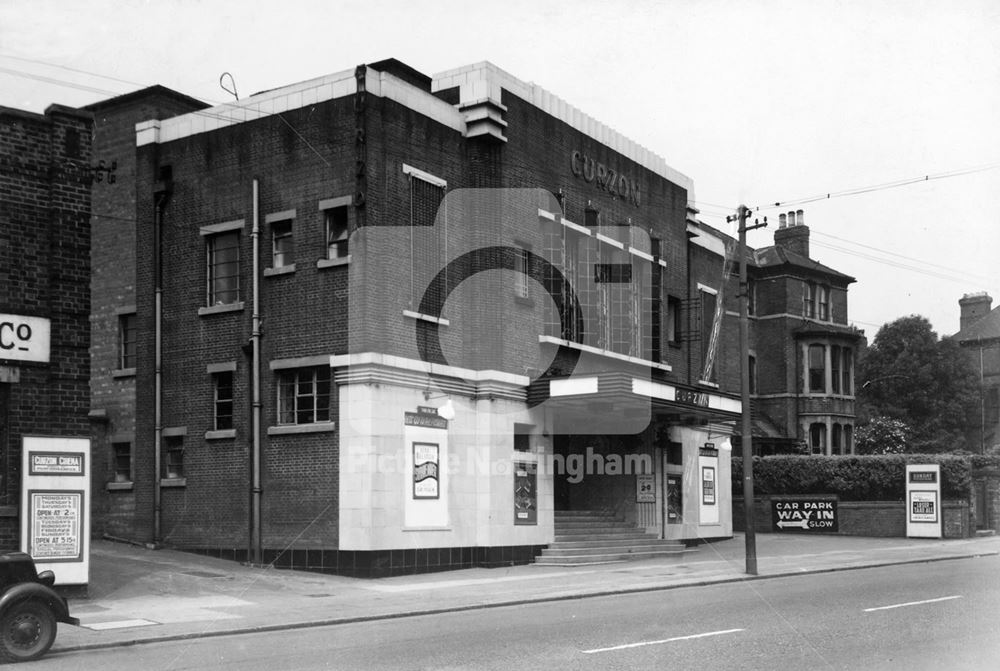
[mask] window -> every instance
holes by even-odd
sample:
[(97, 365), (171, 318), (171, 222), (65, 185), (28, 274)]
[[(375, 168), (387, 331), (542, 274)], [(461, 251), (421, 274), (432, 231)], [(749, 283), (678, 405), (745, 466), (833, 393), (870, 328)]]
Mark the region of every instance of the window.
[(179, 479), (184, 478), (184, 457), (183, 436), (163, 436), (162, 479)]
[(347, 258), (349, 252), (348, 247), (348, 206), (340, 206), (324, 210), (324, 222), (326, 245), (326, 258), (330, 260)]
[(412, 169), (407, 172), (404, 166), (404, 172), (410, 176), (409, 183), (411, 216), (410, 220), (411, 226), (434, 226), (438, 213), (438, 209), (444, 198), (446, 182), (431, 175)]
[(672, 296), (668, 296), (667, 301), (667, 320), (666, 329), (668, 340), (671, 344), (680, 344), (681, 340), (681, 302), (679, 298)]
[(842, 427), (840, 423), (835, 423), (832, 425), (831, 440), (831, 455), (840, 455), (842, 452)]
[(826, 425), (822, 423), (814, 423), (810, 425), (809, 432), (810, 447), (813, 454), (826, 454)]
[(842, 358), (842, 390), (845, 395), (853, 395), (852, 376), (853, 378), (853, 357), (851, 348), (844, 347), (841, 354)]
[(275, 221), (271, 223), (273, 250), (272, 266), (275, 268), (290, 266), (294, 263), (294, 240), (292, 232), (292, 220), (286, 219), (287, 220)]
[(832, 345), (831, 348), (831, 371), (832, 393), (837, 394), (841, 393), (841, 346)]
[(330, 421), (330, 406), (331, 386), (330, 369), (327, 365), (311, 368), (280, 370), (278, 382), (278, 425), (308, 424)]
[(118, 368), (123, 369), (131, 369), (136, 367), (136, 348), (137, 322), (136, 313), (119, 315), (118, 334), (119, 349)]
[(214, 430), (219, 431), (233, 429), (233, 372), (229, 371), (213, 373), (214, 415)]
[(702, 307), (702, 327), (701, 331), (702, 341), (702, 360), (703, 372), (710, 362), (712, 367), (707, 371), (708, 375), (703, 381), (708, 382), (716, 382), (718, 378), (717, 373), (717, 363), (716, 351), (718, 344), (718, 332), (713, 333), (716, 316), (716, 310), (717, 298), (716, 294), (705, 291), (700, 291)]
[(130, 442), (114, 442), (112, 445), (114, 476), (114, 482), (119, 483), (132, 482), (133, 478), (132, 473), (132, 447)]
[(751, 355), (748, 358), (749, 389), (749, 394), (757, 394), (757, 385), (756, 360), (755, 356)]
[(803, 282), (803, 315), (808, 318), (817, 318), (822, 321), (829, 321), (830, 317), (829, 306), (829, 288), (812, 282)]
[(810, 345), (808, 349), (808, 392), (813, 393), (826, 393), (826, 388), (825, 381), (826, 377), (825, 354), (825, 347), (822, 345)]
[(530, 445), (531, 425), (519, 424), (514, 424), (514, 450), (521, 452), (530, 452)]
[(853, 427), (849, 424), (843, 424), (843, 454), (853, 454), (853, 446), (852, 442), (853, 438), (852, 434), (853, 432)]
[(514, 295), (518, 298), (528, 298), (528, 254), (527, 250), (520, 248), (515, 248), (514, 252), (513, 267), (515, 273), (514, 282)]
[(752, 316), (756, 315), (756, 282), (752, 279), (748, 279), (747, 289), (748, 307), (748, 316)]
[(829, 321), (829, 293), (827, 287), (823, 286), (814, 286), (816, 292), (818, 296), (816, 302), (818, 306), (818, 319), (822, 321)]
[[(448, 222), (445, 210), (441, 221), (436, 225), (439, 208), (443, 208), (447, 182), (440, 178), (403, 163), (403, 172), (408, 182), (410, 251), (409, 268), (398, 268), (399, 274), (409, 273), (409, 301), (411, 309), (418, 307), (423, 300), (432, 301), (432, 304), (443, 304), (443, 287), (436, 284), (428, 290), (425, 281), (419, 279), (421, 273), (430, 269), (434, 273), (448, 265), (442, 261), (448, 252)], [(431, 230), (418, 230), (422, 228)]]
[(238, 232), (233, 231), (208, 236), (206, 240), (207, 248), (207, 264), (208, 286), (207, 305), (213, 305), (230, 304), (238, 302), (240, 298), (239, 275), (239, 247), (240, 237)]

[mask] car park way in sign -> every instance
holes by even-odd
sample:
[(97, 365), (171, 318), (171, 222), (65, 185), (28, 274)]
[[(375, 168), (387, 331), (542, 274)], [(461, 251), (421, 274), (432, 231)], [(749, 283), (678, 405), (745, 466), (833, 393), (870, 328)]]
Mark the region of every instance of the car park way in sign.
[[(153, 550), (100, 540), (93, 543), (89, 599), (71, 599), (70, 611), (81, 620), (81, 627), (61, 625), (53, 652), (126, 645), (148, 641), (185, 639), (404, 617), (418, 614), (470, 610), (513, 604), (573, 599), (587, 596), (659, 590), (685, 586), (749, 580), (744, 573), (744, 539), (741, 533), (732, 539), (700, 546), (678, 559), (658, 559), (570, 568), (529, 565), (495, 569), (476, 569), (368, 580), (284, 570), (250, 568), (234, 562), (168, 550)], [(761, 578), (835, 571), (875, 566), (997, 555), (1000, 551), (1000, 537), (944, 540), (786, 534), (757, 534), (758, 562)]]

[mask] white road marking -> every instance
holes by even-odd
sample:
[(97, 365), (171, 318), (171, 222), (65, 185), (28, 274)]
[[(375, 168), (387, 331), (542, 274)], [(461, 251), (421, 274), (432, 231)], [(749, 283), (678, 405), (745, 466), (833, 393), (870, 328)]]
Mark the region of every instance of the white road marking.
[(925, 604), (945, 601), (962, 598), (961, 594), (943, 597), (919, 601), (903, 603), (866, 609), (862, 612), (869, 612), (892, 609)]
[(666, 643), (714, 636), (745, 631), (744, 629), (731, 629), (671, 638), (667, 639), (641, 642), (603, 648), (580, 651), (584, 654), (589, 654), (619, 650)]
[(106, 630), (155, 625), (159, 623), (143, 619), (126, 620), (109, 622), (102, 622), (86, 624), (81, 624), (81, 626), (92, 630)]

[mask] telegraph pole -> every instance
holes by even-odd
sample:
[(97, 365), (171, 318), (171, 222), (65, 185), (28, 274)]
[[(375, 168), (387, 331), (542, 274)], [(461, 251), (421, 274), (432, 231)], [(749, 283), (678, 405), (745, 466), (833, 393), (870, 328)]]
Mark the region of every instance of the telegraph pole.
[(741, 204), (738, 209), (738, 231), (740, 322), (741, 392), (742, 423), (741, 434), (743, 470), (743, 495), (745, 515), (745, 532), (746, 574), (757, 575), (757, 564), (755, 535), (752, 450), (751, 431), (752, 433), (749, 379), (749, 290), (746, 260), (747, 253), (746, 240), (746, 231), (767, 226), (766, 216), (763, 222), (748, 227), (749, 209)]

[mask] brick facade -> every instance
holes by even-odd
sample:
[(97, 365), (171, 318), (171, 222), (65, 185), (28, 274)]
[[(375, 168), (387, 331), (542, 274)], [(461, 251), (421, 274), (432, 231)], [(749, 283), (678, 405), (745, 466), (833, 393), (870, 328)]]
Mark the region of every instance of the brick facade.
[(93, 117), (88, 112), (53, 104), (42, 115), (0, 107), (0, 313), (45, 318), (51, 321), (50, 355), (47, 364), (0, 357), (0, 550), (18, 549), (21, 443), (25, 435), (64, 436), (88, 436), (89, 399), (89, 278), (91, 151)]
[[(598, 140), (597, 123), (571, 114), (487, 63), (485, 71), (486, 98), (471, 97), (458, 74), (432, 81), (393, 60), (251, 98), (235, 124), (226, 106), (139, 126), (136, 168), (136, 286), (137, 338), (134, 486), (106, 522), (115, 535), (242, 559), (252, 541), (252, 406), (254, 183), (257, 189), (261, 377), (261, 557), (264, 562), (364, 575), (528, 561), (552, 536), (551, 482), (540, 479), (538, 526), (510, 526), (512, 482), (455, 475), (450, 484), (452, 530), (410, 533), (414, 503), (399, 500), (390, 474), (352, 472), (360, 449), (396, 456), (403, 415), (434, 398), (427, 390), (442, 383), (460, 410), (440, 449), (456, 461), (483, 449), (493, 460), (510, 461), (514, 415), (529, 417), (534, 447), (524, 459), (539, 459), (552, 449), (552, 420), (524, 409), (526, 385), (557, 348), (538, 341), (547, 328), (545, 281), (532, 267), (524, 296), (514, 295), (508, 275), (483, 272), (451, 288), (439, 328), (444, 376), (426, 375), (423, 348), (428, 336), (424, 288), (456, 248), (480, 249), (513, 231), (515, 244), (543, 253), (547, 231), (565, 219), (623, 243), (603, 253), (644, 260), (635, 266), (658, 296), (676, 298), (683, 337), (676, 339), (663, 328), (665, 306), (645, 300), (623, 336), (609, 317), (593, 312), (583, 371), (641, 370), (652, 360), (654, 379), (697, 389), (705, 325), (692, 309), (694, 288), (719, 276), (712, 258), (689, 263), (687, 181), (643, 149), (617, 139), (614, 149)], [(731, 414), (739, 367), (729, 360), (735, 343), (727, 332), (717, 360), (723, 385), (703, 388), (728, 410), (678, 406), (662, 418), (694, 427), (680, 430), (688, 466), (694, 469), (702, 428)], [(317, 394), (319, 381), (302, 388), (298, 371), (333, 364), (330, 411), (311, 423), (278, 413), (289, 388)], [(323, 207), (345, 207), (351, 232), (348, 259), (329, 259)], [(217, 242), (236, 245), (238, 276), (213, 303), (212, 266)], [(232, 373), (232, 429), (216, 428), (217, 374)], [(508, 189), (515, 201), (493, 211), (462, 200), (470, 189)], [(156, 277), (161, 277), (162, 420), (156, 424)], [(427, 194), (443, 199), (435, 228), (417, 226)], [(165, 471), (170, 445), (183, 446), (183, 473)], [(448, 378), (451, 370), (485, 371), (480, 383)], [(601, 353), (610, 348), (630, 362), (609, 368)], [(631, 477), (615, 483), (619, 498), (629, 498), (636, 481)], [(490, 431), (469, 422), (489, 408)], [(549, 372), (569, 375), (559, 353)], [(639, 449), (652, 451), (655, 431), (647, 431)], [(513, 267), (507, 251), (488, 262)], [(711, 534), (729, 535), (726, 515)], [(460, 213), (475, 215), (475, 226), (463, 225)], [(557, 212), (555, 224), (545, 224), (542, 212)], [(517, 199), (542, 199), (525, 210)], [(694, 516), (682, 533), (698, 533)], [(159, 443), (162, 473), (155, 473)]]
[(966, 432), (967, 450), (983, 453), (1000, 450), (1000, 307), (992, 308), (992, 297), (984, 292), (963, 295), (959, 301), (961, 330), (953, 336), (962, 348), (977, 374), (979, 385), (979, 406), (973, 415), (975, 419)]
[[(129, 522), (136, 512), (131, 474), (116, 473), (115, 445), (131, 454), (135, 452), (135, 350), (123, 354), (125, 334), (121, 328), (136, 309), (135, 270), (136, 266), (135, 181), (136, 170), (135, 125), (141, 121), (164, 118), (204, 108), (205, 104), (160, 86), (155, 86), (90, 105), (85, 108), (94, 115), (93, 162), (108, 169), (99, 172), (92, 185), (91, 248), (91, 349), (92, 493), (92, 535), (128, 536)], [(118, 462), (118, 471), (128, 470), (128, 459)]]

